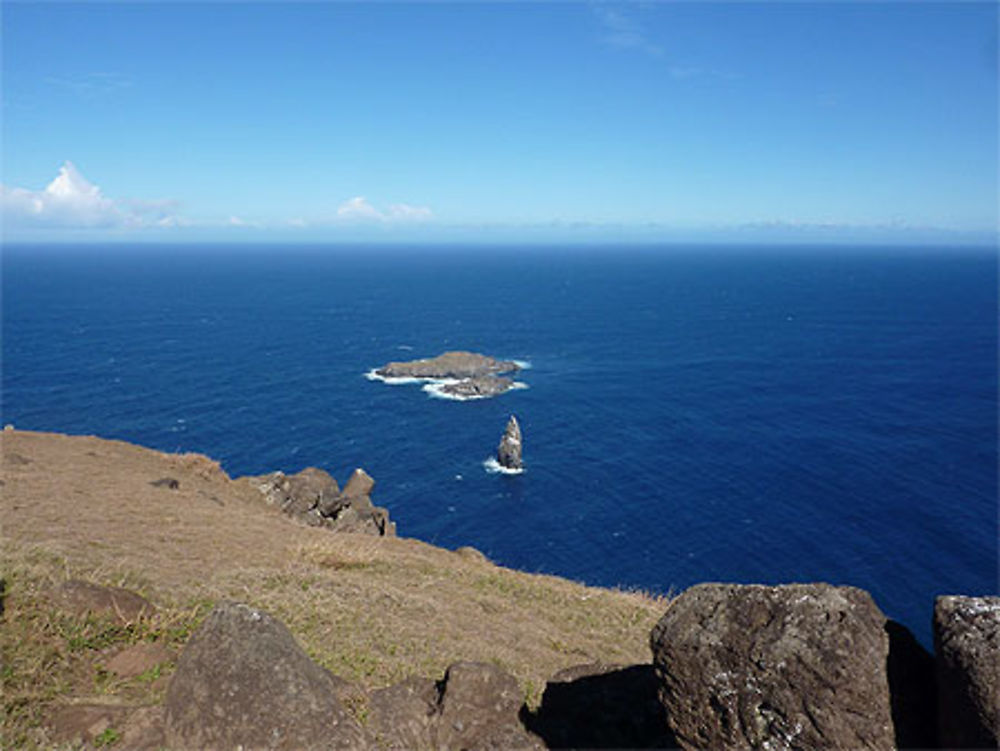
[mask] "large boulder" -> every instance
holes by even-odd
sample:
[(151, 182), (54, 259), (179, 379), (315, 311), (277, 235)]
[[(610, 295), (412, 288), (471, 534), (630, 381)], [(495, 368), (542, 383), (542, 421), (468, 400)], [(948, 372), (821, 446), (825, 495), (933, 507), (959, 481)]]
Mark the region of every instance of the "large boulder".
[(526, 731), (519, 717), (523, 705), (516, 680), (494, 665), (470, 662), (460, 662), (449, 666), (442, 681), (436, 683), (427, 679), (412, 678), (389, 688), (373, 692), (369, 702), (369, 727), (380, 749), (463, 749), (468, 751), (494, 749), (527, 749), (539, 751), (544, 747), (536, 737)]
[(367, 745), (366, 735), (337, 698), (349, 691), (350, 685), (313, 662), (298, 645), (284, 625), (263, 612), (242, 604), (224, 603), (217, 606), (191, 638), (180, 657), (165, 700), (166, 743), (170, 748), (227, 749), (356, 749)]
[(868, 593), (856, 588), (816, 584), (798, 584), (774, 587), (753, 585), (705, 584), (691, 588), (675, 599), (650, 635), (655, 667), (661, 683), (660, 695), (679, 744), (689, 749), (797, 749), (801, 748), (894, 749), (895, 743), (886, 670), (888, 651), (886, 620)]
[(934, 628), (938, 693), (938, 726), (941, 745), (948, 748), (997, 748), (1000, 741), (1000, 597), (939, 596), (935, 601)]

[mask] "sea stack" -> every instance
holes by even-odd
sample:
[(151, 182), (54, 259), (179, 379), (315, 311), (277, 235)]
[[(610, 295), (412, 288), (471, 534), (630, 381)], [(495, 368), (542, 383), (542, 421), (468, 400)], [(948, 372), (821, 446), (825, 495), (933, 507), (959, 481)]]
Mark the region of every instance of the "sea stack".
[(498, 463), (503, 467), (510, 470), (520, 470), (522, 466), (522, 440), (520, 428), (515, 416), (511, 415), (497, 450)]

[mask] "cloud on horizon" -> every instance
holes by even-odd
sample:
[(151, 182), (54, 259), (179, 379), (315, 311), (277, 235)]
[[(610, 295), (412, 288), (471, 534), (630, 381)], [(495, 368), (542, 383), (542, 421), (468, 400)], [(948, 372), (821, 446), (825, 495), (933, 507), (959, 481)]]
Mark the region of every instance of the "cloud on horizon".
[(314, 220), (295, 218), (285, 221), (262, 221), (234, 213), (215, 219), (191, 220), (177, 215), (178, 202), (173, 200), (116, 199), (105, 195), (98, 186), (87, 179), (71, 161), (66, 161), (60, 168), (57, 176), (42, 190), (0, 185), (0, 217), (7, 229), (32, 231), (89, 230), (98, 231), (165, 229), (180, 227), (194, 229), (226, 228), (263, 229), (289, 227), (318, 229), (338, 225), (389, 225), (422, 223), (434, 217), (429, 207), (400, 203), (392, 204), (384, 209), (375, 208), (364, 196), (357, 196), (341, 203), (333, 215)]
[(356, 196), (342, 203), (336, 210), (336, 216), (338, 220), (347, 221), (402, 222), (416, 222), (430, 220), (433, 216), (432, 212), (428, 207), (408, 205), (404, 203), (392, 204), (384, 212), (378, 209), (370, 203), (362, 196)]
[(169, 200), (112, 199), (104, 195), (98, 186), (88, 180), (70, 161), (66, 161), (53, 181), (41, 191), (17, 187), (11, 188), (0, 185), (0, 214), (5, 224), (14, 227), (50, 229), (105, 229), (178, 226), (184, 222), (176, 215), (177, 202)]

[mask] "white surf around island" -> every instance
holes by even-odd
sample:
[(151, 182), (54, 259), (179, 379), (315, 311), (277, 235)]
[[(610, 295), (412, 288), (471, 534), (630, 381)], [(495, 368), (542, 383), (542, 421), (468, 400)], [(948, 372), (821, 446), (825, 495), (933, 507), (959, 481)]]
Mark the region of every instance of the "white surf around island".
[(488, 473), (493, 474), (518, 475), (522, 474), (526, 471), (523, 467), (517, 469), (505, 467), (499, 463), (495, 457), (491, 457), (483, 462), (483, 466)]
[(379, 374), (375, 368), (363, 374), (365, 378), (371, 381), (378, 381), (390, 385), (403, 385), (425, 383), (428, 379), (405, 376), (406, 377), (387, 377)]
[(445, 386), (457, 384), (462, 381), (458, 379), (424, 379), (427, 381), (421, 389), (431, 397), (441, 399), (456, 401), (468, 401), (491, 398), (494, 398), (510, 391), (529, 388), (528, 384), (521, 382), (513, 382), (507, 390), (499, 394), (489, 395), (463, 395), (451, 393), (444, 390)]
[[(390, 385), (404, 385), (423, 384), (422, 389), (429, 397), (455, 401), (467, 401), (490, 398), (501, 395), (510, 391), (530, 388), (527, 383), (514, 381), (506, 391), (500, 394), (492, 395), (462, 395), (450, 393), (443, 389), (447, 386), (460, 383), (462, 379), (450, 378), (425, 378), (408, 376), (398, 377), (390, 377), (379, 374), (376, 367), (363, 374), (367, 380), (380, 382)], [(530, 368), (530, 363), (525, 364)]]

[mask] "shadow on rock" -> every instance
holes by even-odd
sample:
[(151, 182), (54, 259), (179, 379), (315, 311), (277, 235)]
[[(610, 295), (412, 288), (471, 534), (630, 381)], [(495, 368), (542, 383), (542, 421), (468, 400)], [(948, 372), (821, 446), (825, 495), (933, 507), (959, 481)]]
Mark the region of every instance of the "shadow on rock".
[(889, 652), (887, 662), (887, 674), (889, 686), (892, 716), (897, 747), (903, 749), (936, 747), (937, 742), (934, 658), (903, 625), (889, 619), (885, 626), (889, 639)]
[(677, 744), (667, 725), (666, 713), (657, 696), (658, 682), (652, 665), (612, 666), (590, 664), (570, 668), (558, 673), (548, 682), (539, 708), (535, 714), (522, 710), (522, 720), (528, 729), (542, 738), (548, 748), (677, 748)]

